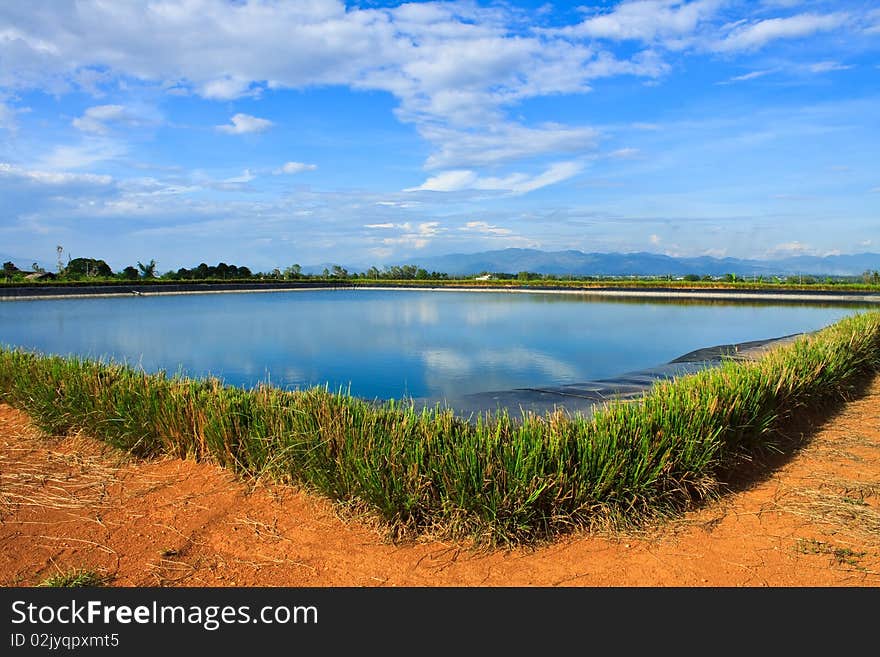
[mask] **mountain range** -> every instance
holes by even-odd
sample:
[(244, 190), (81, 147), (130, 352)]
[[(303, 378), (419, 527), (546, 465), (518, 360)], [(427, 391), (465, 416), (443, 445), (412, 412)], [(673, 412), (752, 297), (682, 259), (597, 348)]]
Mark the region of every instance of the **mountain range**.
[[(708, 257), (678, 257), (646, 252), (624, 253), (585, 253), (577, 250), (545, 251), (530, 249), (511, 248), (468, 254), (460, 253), (409, 259), (404, 263), (453, 276), (472, 275), (484, 272), (515, 273), (523, 271), (545, 274), (583, 276), (682, 276), (690, 274), (717, 276), (732, 274), (739, 276), (807, 275), (818, 276), (857, 276), (868, 270), (880, 270), (880, 254), (872, 253), (820, 256), (794, 256), (769, 260)], [(305, 273), (320, 273), (325, 267), (332, 268), (332, 264), (303, 267)], [(351, 272), (365, 271), (367, 267), (342, 265)]]
[[(533, 249), (510, 248), (476, 253), (460, 253), (412, 258), (395, 264), (410, 265), (455, 276), (465, 276), (489, 272), (517, 274), (522, 271), (561, 276), (681, 276), (692, 274), (703, 276), (723, 276), (730, 273), (745, 277), (806, 275), (815, 276), (857, 276), (866, 271), (880, 271), (880, 253), (867, 253), (821, 256), (795, 256), (772, 259), (715, 258), (710, 256), (690, 257), (675, 257), (662, 254), (645, 252), (621, 253), (586, 253), (578, 250), (544, 251)], [(350, 272), (365, 272), (371, 265), (338, 262), (303, 266), (303, 273), (320, 274), (325, 267), (332, 270), (333, 264), (341, 264)], [(29, 268), (33, 260), (0, 253), (0, 262), (12, 261), (21, 268)], [(40, 265), (51, 271), (56, 265), (38, 261)]]

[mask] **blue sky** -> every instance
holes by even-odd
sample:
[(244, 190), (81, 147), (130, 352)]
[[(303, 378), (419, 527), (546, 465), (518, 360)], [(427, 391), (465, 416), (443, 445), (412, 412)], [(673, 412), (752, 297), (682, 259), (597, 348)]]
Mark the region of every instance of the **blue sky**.
[(641, 0), (591, 3), (489, 2), (182, 1), (122, 2), (56, 0), (48, 3), (7, 2), (0, 5), (0, 254), (54, 264), (57, 244), (70, 256), (103, 258), (115, 269), (156, 258), (160, 271), (223, 261), (266, 270), (295, 263), (402, 264), (421, 256), (514, 247), (749, 257), (880, 251), (880, 7), (874, 1)]

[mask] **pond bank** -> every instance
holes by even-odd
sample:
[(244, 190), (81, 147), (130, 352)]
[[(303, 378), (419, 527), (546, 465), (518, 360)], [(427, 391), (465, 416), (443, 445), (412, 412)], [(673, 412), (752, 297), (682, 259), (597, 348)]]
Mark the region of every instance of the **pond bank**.
[(443, 408), (451, 408), (460, 417), (465, 419), (482, 414), (507, 411), (513, 418), (528, 414), (543, 415), (561, 408), (567, 412), (589, 416), (604, 404), (613, 400), (634, 401), (648, 393), (657, 382), (691, 374), (718, 366), (726, 360), (755, 360), (772, 348), (790, 343), (806, 334), (799, 333), (776, 338), (707, 347), (692, 351), (669, 362), (655, 367), (624, 373), (614, 377), (559, 386), (535, 387), (473, 393), (453, 399), (430, 397), (413, 399), (418, 408), (432, 408), (438, 404)]
[(545, 285), (515, 286), (422, 285), (400, 284), (357, 285), (346, 282), (305, 281), (293, 282), (273, 282), (244, 283), (204, 283), (83, 285), (63, 286), (46, 285), (14, 287), (0, 287), (0, 301), (96, 297), (116, 297), (255, 292), (284, 292), (320, 289), (447, 291), (572, 294), (599, 297), (614, 297), (684, 299), (735, 301), (746, 300), (779, 302), (860, 303), (880, 304), (880, 292), (785, 289), (755, 289), (674, 287), (632, 287), (611, 285), (598, 287), (576, 287)]

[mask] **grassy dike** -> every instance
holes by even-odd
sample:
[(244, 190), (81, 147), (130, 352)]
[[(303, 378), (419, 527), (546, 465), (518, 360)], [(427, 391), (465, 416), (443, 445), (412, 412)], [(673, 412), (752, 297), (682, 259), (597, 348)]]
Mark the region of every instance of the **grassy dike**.
[(17, 350), (0, 350), (0, 400), (27, 412), (41, 429), (54, 435), (80, 430), (140, 456), (169, 454), (212, 461), (246, 476), (261, 476), (293, 483), (379, 515), (396, 538), (429, 531), (448, 537), (469, 537), (489, 543), (518, 543), (548, 538), (574, 528), (614, 522), (630, 524), (678, 511), (720, 490), (724, 473), (743, 457), (768, 448), (782, 439), (778, 429), (800, 412), (853, 394), (863, 376), (880, 370), (880, 311), (851, 316), (814, 335), (777, 348), (755, 362), (727, 362), (716, 368), (656, 385), (642, 401), (616, 402), (586, 418), (558, 413), (542, 417), (512, 418), (505, 414), (480, 417), (473, 425), (439, 409), (416, 412), (400, 401), (377, 406), (320, 388), (288, 393), (268, 386), (249, 391), (226, 386), (216, 379), (192, 380), (140, 372), (123, 365), (40, 355)]

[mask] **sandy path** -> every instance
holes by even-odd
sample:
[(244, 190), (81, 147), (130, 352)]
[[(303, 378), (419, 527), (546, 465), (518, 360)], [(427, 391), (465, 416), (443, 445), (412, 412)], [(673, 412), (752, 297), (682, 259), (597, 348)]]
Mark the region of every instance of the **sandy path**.
[(813, 431), (803, 449), (782, 458), (758, 482), (655, 530), (643, 534), (606, 537), (577, 534), (547, 547), (477, 552), (467, 546), (431, 541), (395, 546), (384, 541), (380, 532), (364, 522), (340, 519), (331, 504), (290, 487), (243, 484), (213, 465), (176, 460), (134, 461), (87, 437), (42, 438), (24, 414), (0, 404), (0, 585), (33, 585), (53, 573), (78, 567), (96, 569), (116, 586), (703, 586), (880, 586), (880, 375), (861, 396)]

